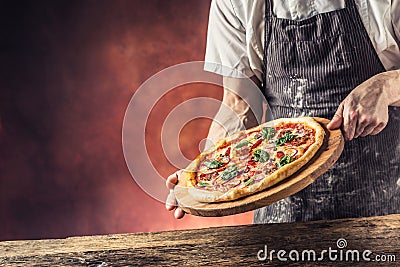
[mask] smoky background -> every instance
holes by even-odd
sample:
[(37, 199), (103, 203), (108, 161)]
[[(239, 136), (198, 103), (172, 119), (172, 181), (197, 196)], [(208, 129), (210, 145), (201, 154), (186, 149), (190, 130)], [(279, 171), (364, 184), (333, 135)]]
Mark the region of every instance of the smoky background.
[[(142, 1), (137, 0), (61, 1), (11, 1), (0, 1), (0, 177), (0, 240), (51, 238), (82, 235), (168, 230), (251, 223), (252, 213), (220, 218), (203, 218), (188, 216), (182, 221), (173, 220), (172, 215), (164, 210), (164, 204), (153, 199), (140, 190), (130, 175), (124, 160), (121, 143), (122, 125), (125, 110), (133, 94), (146, 79), (169, 66), (185, 62), (204, 59), (208, 14), (211, 1), (185, 0), (164, 1), (160, 0)], [(170, 111), (181, 102), (194, 97), (209, 97), (221, 99), (223, 91), (218, 85), (195, 83), (180, 86), (171, 91), (157, 103), (150, 115), (146, 130), (146, 137), (155, 141), (146, 143), (148, 151), (152, 151), (151, 160), (161, 174), (166, 176), (176, 170), (163, 155), (161, 144), (161, 124)], [(182, 130), (179, 141), (182, 152), (187, 158), (194, 158), (198, 153), (197, 143), (206, 136), (210, 122), (207, 118), (190, 121)]]

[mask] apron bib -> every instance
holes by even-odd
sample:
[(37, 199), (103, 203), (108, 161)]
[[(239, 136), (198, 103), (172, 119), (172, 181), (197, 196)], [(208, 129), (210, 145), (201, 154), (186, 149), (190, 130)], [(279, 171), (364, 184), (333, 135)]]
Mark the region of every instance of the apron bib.
[[(265, 35), (263, 83), (265, 95), (274, 118), (306, 116), (316, 116), (331, 119), (339, 105), (354, 88), (371, 77), (385, 70), (373, 46), (353, 0), (346, 0), (346, 8), (326, 13), (319, 14), (307, 19), (299, 21), (277, 18), (272, 13), (271, 2), (267, 0), (265, 12)], [(298, 193), (255, 212), (254, 223), (276, 223), (384, 215), (392, 213), (400, 213), (400, 185), (396, 185), (400, 177), (400, 108), (389, 107), (389, 123), (379, 135), (358, 138), (345, 143), (343, 154), (331, 169), (306, 188)]]

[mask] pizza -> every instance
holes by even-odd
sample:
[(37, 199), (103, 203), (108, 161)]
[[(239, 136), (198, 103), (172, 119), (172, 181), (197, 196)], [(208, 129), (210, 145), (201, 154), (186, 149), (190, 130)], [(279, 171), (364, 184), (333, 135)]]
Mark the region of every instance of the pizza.
[(268, 188), (289, 177), (307, 163), (316, 153), (320, 148), (324, 140), (325, 132), (318, 122), (309, 116), (299, 118), (283, 118), (268, 122), (247, 130), (238, 132), (217, 142), (211, 147), (200, 154), (180, 175), (178, 184), (188, 187), (188, 193), (196, 200), (200, 202), (218, 202), (234, 200)]

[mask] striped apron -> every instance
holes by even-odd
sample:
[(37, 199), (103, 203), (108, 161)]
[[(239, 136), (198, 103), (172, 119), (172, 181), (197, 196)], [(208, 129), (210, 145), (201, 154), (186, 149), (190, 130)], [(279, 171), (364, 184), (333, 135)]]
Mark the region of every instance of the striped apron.
[[(272, 13), (271, 3), (267, 0), (265, 12), (264, 92), (274, 118), (306, 116), (316, 116), (330, 119), (346, 96), (358, 85), (374, 75), (385, 70), (364, 27), (360, 16), (353, 0), (346, 0), (346, 8), (326, 13), (322, 13), (300, 21), (277, 18)], [(400, 212), (400, 108), (389, 107), (389, 123), (379, 135), (358, 138), (346, 143), (343, 154), (331, 169), (306, 188), (298, 193), (255, 212), (254, 223), (275, 223), (383, 215)]]

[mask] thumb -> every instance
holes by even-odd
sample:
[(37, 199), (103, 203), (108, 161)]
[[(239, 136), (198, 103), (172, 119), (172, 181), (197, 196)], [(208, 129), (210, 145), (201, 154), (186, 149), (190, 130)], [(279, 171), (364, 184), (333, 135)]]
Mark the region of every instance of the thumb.
[(344, 108), (343, 101), (339, 106), (331, 121), (328, 123), (327, 128), (330, 130), (338, 129), (342, 124), (343, 120), (343, 112)]

